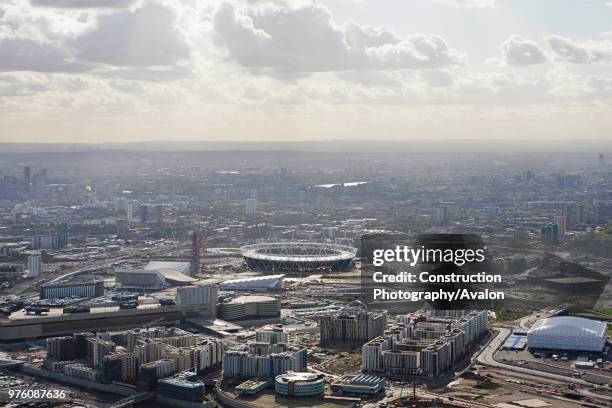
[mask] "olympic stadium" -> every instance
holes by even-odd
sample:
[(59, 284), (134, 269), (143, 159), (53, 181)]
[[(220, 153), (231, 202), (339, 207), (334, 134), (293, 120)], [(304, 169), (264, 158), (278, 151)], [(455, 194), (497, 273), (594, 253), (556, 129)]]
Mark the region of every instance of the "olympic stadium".
[(357, 253), (357, 249), (349, 246), (308, 242), (280, 242), (276, 243), (265, 243), (243, 246), (241, 250), (241, 254), (249, 269), (257, 271), (293, 273), (316, 272), (350, 271), (354, 266), (353, 260)]

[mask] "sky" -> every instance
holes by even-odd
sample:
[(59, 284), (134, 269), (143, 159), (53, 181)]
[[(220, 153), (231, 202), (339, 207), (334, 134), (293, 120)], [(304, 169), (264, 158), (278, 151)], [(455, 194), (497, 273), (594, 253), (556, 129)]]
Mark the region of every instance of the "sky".
[(523, 140), (612, 139), (612, 0), (1, 0), (0, 5), (0, 142), (60, 142), (113, 143), (158, 140), (227, 141), (389, 140), (406, 141), (458, 139), (519, 139)]

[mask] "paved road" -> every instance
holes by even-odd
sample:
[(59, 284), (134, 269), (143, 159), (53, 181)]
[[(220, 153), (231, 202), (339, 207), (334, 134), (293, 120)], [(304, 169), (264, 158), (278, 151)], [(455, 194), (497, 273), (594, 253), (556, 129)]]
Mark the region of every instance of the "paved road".
[(496, 361), (493, 356), (496, 351), (501, 347), (510, 334), (510, 330), (506, 328), (495, 328), (497, 335), (490, 343), (477, 357), (477, 361), (481, 364), (493, 367), (505, 369), (511, 371), (547, 378), (580, 385), (592, 386), (593, 384), (581, 379), (555, 374), (537, 370), (514, 366)]

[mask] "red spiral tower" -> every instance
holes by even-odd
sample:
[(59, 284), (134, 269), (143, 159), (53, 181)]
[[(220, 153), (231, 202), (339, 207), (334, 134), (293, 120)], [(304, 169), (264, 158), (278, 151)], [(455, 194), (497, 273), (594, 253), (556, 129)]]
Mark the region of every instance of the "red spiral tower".
[(201, 273), (201, 264), (204, 244), (204, 234), (202, 230), (197, 229), (193, 231), (192, 238), (192, 246), (191, 269), (191, 277)]

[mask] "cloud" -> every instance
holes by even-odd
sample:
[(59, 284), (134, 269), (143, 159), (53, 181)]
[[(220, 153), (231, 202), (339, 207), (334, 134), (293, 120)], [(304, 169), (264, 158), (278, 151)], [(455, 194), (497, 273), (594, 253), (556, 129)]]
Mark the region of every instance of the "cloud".
[(137, 81), (129, 81), (118, 79), (120, 80), (113, 80), (108, 83), (111, 88), (123, 93), (132, 94), (142, 94), (146, 91), (142, 83)]
[(397, 87), (401, 88), (403, 84), (401, 76), (396, 73), (391, 72), (373, 71), (340, 71), (335, 74), (340, 79), (346, 81), (360, 84), (365, 86), (382, 87)]
[(76, 62), (71, 62), (66, 52), (50, 44), (42, 43), (27, 39), (5, 38), (0, 41), (0, 70), (5, 71), (22, 71), (57, 72), (79, 72), (87, 69), (87, 65)]
[(180, 61), (189, 57), (190, 49), (184, 38), (175, 26), (175, 15), (173, 11), (163, 6), (153, 3), (149, 3), (133, 11), (121, 11), (116, 13), (101, 15), (95, 28), (77, 37), (73, 42), (76, 49), (78, 58), (84, 61), (108, 64), (118, 66), (140, 66), (173, 65)]
[(245, 10), (237, 9), (230, 3), (224, 2), (215, 12), (213, 20), (218, 42), (227, 49), (230, 58), (242, 66), (255, 72), (279, 76), (287, 76), (318, 72), (350, 70), (380, 70), (432, 68), (444, 67), (462, 63), (462, 57), (448, 47), (443, 39), (434, 35), (416, 35), (403, 39), (390, 29), (364, 26), (351, 22), (341, 25), (337, 24), (327, 8), (315, 3), (304, 3), (292, 6), (287, 5)]
[(364, 49), (370, 47), (378, 47), (387, 44), (397, 44), (401, 43), (401, 37), (391, 30), (386, 28), (379, 28), (367, 25), (360, 25), (352, 21), (349, 21), (343, 25), (344, 35), (348, 44), (355, 49)]
[(37, 74), (28, 74), (25, 76), (13, 74), (4, 74), (0, 76), (0, 97), (28, 96), (31, 96), (46, 91), (48, 86), (44, 78), (40, 78), (32, 75), (39, 75)]
[(434, 87), (451, 87), (455, 85), (455, 78), (449, 73), (445, 71), (441, 70), (428, 70), (420, 72), (420, 78), (424, 80), (429, 86)]
[(580, 64), (586, 64), (610, 60), (612, 59), (612, 44), (609, 42), (592, 42), (588, 44), (580, 44), (570, 39), (555, 35), (551, 35), (544, 38), (548, 45), (554, 53), (557, 60)]
[(612, 78), (604, 78), (596, 76), (589, 76), (587, 79), (587, 84), (591, 89), (598, 97), (607, 98), (612, 98)]
[(543, 63), (547, 61), (547, 57), (543, 50), (539, 46), (536, 42), (525, 39), (519, 35), (513, 35), (501, 45), (503, 59), (507, 65), (526, 66)]
[(68, 8), (76, 8), (74, 9), (83, 8), (126, 8), (134, 4), (136, 0), (30, 0), (30, 3), (34, 6), (45, 7)]
[(434, 2), (441, 3), (449, 5), (456, 7), (465, 8), (478, 8), (495, 7), (496, 5), (494, 0), (433, 0)]
[(124, 67), (95, 70), (96, 75), (103, 78), (117, 78), (136, 81), (159, 82), (165, 82), (194, 77), (191, 67), (182, 65), (176, 65), (174, 66), (135, 67)]

